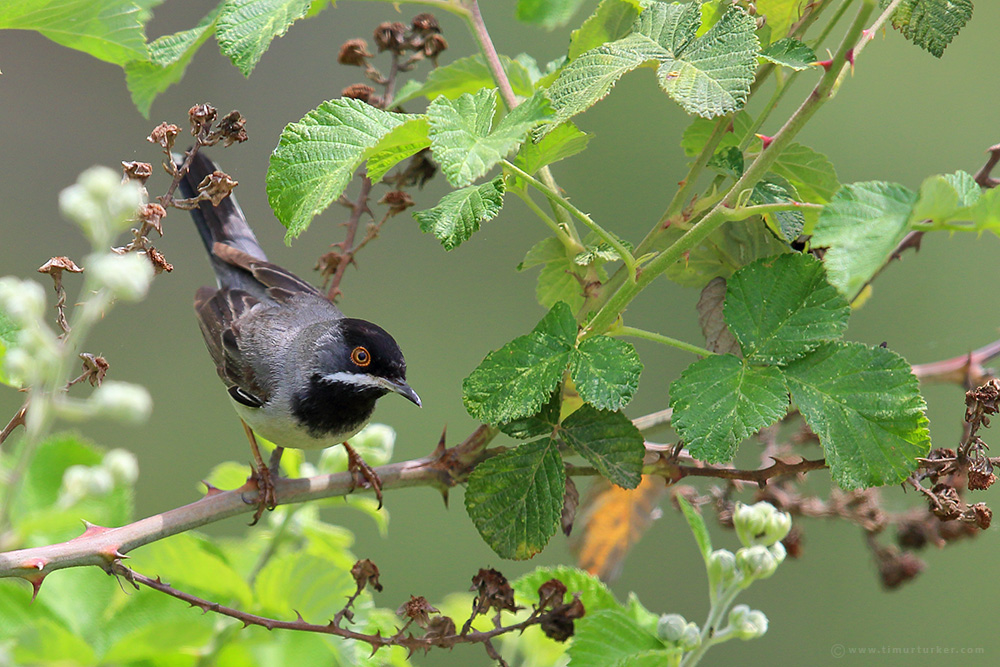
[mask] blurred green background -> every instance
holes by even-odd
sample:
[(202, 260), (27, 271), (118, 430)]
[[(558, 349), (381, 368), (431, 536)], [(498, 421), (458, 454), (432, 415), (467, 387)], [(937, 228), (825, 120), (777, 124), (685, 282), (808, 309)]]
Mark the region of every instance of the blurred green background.
[[(271, 259), (312, 280), (314, 260), (343, 235), (344, 210), (334, 206), (290, 249), (282, 243), (283, 230), (270, 213), (263, 187), (268, 158), (282, 127), (361, 79), (359, 70), (336, 65), (337, 48), (349, 37), (366, 37), (380, 20), (409, 20), (421, 7), (344, 1), (276, 41), (247, 80), (209, 42), (195, 57), (182, 82), (157, 99), (148, 122), (132, 106), (120, 70), (26, 32), (6, 31), (0, 38), (0, 156), (0, 274), (31, 275), (49, 256), (63, 254), (82, 260), (86, 242), (57, 212), (57, 194), (93, 163), (116, 167), (121, 160), (159, 161), (158, 151), (144, 138), (160, 120), (184, 126), (189, 106), (208, 101), (224, 112), (238, 108), (248, 119), (249, 143), (210, 154), (241, 183), (236, 194)], [(457, 250), (447, 253), (406, 215), (392, 219), (344, 280), (346, 313), (376, 321), (394, 334), (407, 356), (411, 383), (425, 401), (423, 410), (391, 397), (381, 402), (375, 417), (398, 430), (396, 461), (429, 453), (446, 425), (450, 444), (465, 437), (474, 426), (461, 404), (461, 381), (487, 352), (531, 328), (543, 312), (534, 302), (534, 272), (519, 274), (513, 268), (547, 229), (513, 196), (500, 216)], [(787, 562), (773, 579), (755, 585), (743, 601), (766, 612), (772, 625), (764, 639), (712, 649), (705, 664), (938, 664), (943, 650), (984, 649), (985, 654), (943, 656), (950, 662), (994, 661), (1000, 648), (994, 607), (1000, 584), (983, 566), (994, 562), (998, 542), (995, 528), (976, 540), (923, 554), (930, 567), (917, 581), (893, 593), (882, 592), (859, 530), (839, 523), (801, 520), (806, 539), (803, 559)], [(881, 178), (916, 188), (928, 174), (980, 168), (986, 148), (1000, 139), (1000, 88), (995, 71), (1000, 4), (981, 2), (969, 24), (938, 61), (891, 31), (865, 51), (854, 74), (799, 138), (833, 160), (843, 183)], [(139, 513), (146, 516), (199, 498), (199, 481), (219, 461), (249, 459), (246, 441), (208, 358), (191, 311), (192, 293), (212, 276), (187, 214), (173, 211), (157, 244), (176, 270), (157, 279), (146, 302), (115, 308), (86, 347), (109, 358), (112, 378), (145, 383), (155, 399), (154, 417), (143, 428), (87, 425), (86, 434), (108, 447), (128, 447), (140, 458)], [(678, 139), (690, 119), (658, 89), (649, 70), (626, 75), (609, 98), (578, 119), (580, 127), (596, 135), (587, 152), (556, 165), (555, 175), (574, 203), (623, 237), (636, 242), (659, 216), (686, 170)], [(853, 316), (847, 337), (873, 344), (885, 341), (914, 364), (960, 355), (997, 337), (995, 273), (1000, 255), (998, 238), (937, 235), (879, 279), (872, 300)], [(555, 537), (545, 552), (528, 563), (503, 562), (483, 544), (463, 509), (461, 488), (453, 491), (449, 510), (430, 489), (409, 489), (389, 493), (390, 535), (382, 540), (370, 521), (346, 510), (332, 516), (357, 532), (356, 553), (379, 564), (386, 589), (375, 601), (393, 609), (411, 593), (434, 599), (465, 588), (478, 567), (495, 566), (512, 578), (539, 565), (571, 561), (565, 538)], [(704, 573), (692, 539), (676, 512), (668, 507), (633, 553), (614, 589), (621, 599), (634, 589), (650, 610), (679, 612), (700, 623), (708, 609)], [(694, 307), (699, 293), (662, 281), (646, 291), (627, 313), (630, 324), (700, 343)], [(543, 63), (564, 53), (569, 30), (547, 32), (516, 23), (513, 0), (489, 0), (482, 8), (500, 53), (528, 52)], [(638, 341), (645, 368), (639, 393), (627, 411), (634, 417), (667, 406), (667, 386), (693, 358), (675, 350)], [(956, 386), (925, 387), (935, 445), (951, 446), (959, 437), (964, 395)], [(206, 10), (202, 3), (171, 1), (156, 8), (149, 38), (193, 26)], [(475, 52), (462, 23), (443, 14), (439, 17), (451, 47), (442, 63)], [(415, 659), (423, 665), (488, 664), (482, 653), (464, 647)], [(414, 196), (420, 208), (431, 207), (445, 191), (440, 177)], [(837, 658), (838, 647), (886, 647), (887, 655)], [(789, 113), (818, 75), (806, 73), (783, 107)], [(0, 394), (0, 418), (13, 413), (21, 398), (10, 389)], [(918, 499), (887, 488), (887, 505), (899, 508)], [(151, 195), (164, 192), (168, 180), (157, 168), (149, 185)], [(239, 518), (209, 529), (220, 532), (249, 531)], [(735, 535), (715, 530), (717, 545), (735, 548)], [(762, 132), (777, 131), (781, 113)], [(577, 22), (597, 4), (586, 2)]]

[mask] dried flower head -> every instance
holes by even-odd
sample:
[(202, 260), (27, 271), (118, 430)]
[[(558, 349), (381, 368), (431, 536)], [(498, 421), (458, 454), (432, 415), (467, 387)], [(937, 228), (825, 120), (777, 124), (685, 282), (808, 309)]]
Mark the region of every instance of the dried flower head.
[(356, 38), (347, 41), (342, 45), (338, 55), (338, 63), (349, 66), (362, 66), (366, 64), (368, 58), (374, 57), (367, 49), (367, 44), (364, 39)]
[(236, 109), (230, 112), (219, 122), (217, 131), (223, 142), (224, 147), (228, 147), (234, 143), (241, 143), (248, 140), (248, 135), (246, 131), (246, 120)]
[(166, 150), (171, 150), (175, 140), (180, 131), (179, 127), (175, 125), (163, 122), (154, 129), (146, 139), (151, 143), (158, 144)]
[(414, 206), (415, 202), (407, 192), (400, 190), (388, 191), (377, 203), (389, 205), (391, 215), (395, 215), (404, 211), (408, 208)]
[(57, 256), (51, 258), (36, 270), (37, 272), (51, 274), (54, 276), (59, 275), (65, 270), (74, 273), (82, 273), (84, 269), (75, 264), (70, 258), (63, 256)]
[(404, 24), (397, 22), (383, 22), (377, 26), (373, 34), (374, 42), (380, 52), (390, 50), (400, 54), (404, 52), (408, 46), (406, 36), (407, 29)]
[(351, 574), (355, 581), (359, 592), (369, 583), (376, 591), (381, 592), (383, 588), (379, 581), (380, 572), (377, 566), (369, 559), (360, 559), (351, 567)]
[(213, 205), (218, 206), (232, 191), (238, 184), (238, 182), (222, 171), (217, 170), (205, 177), (199, 184), (198, 189), (199, 193), (203, 193), (211, 201)]
[(145, 162), (131, 161), (122, 161), (123, 173), (123, 182), (134, 180), (144, 184), (152, 174), (152, 169), (151, 164)]
[(423, 43), (422, 49), (423, 55), (430, 59), (437, 65), (437, 56), (448, 48), (448, 44), (444, 37), (438, 34), (432, 34), (425, 39)]
[(341, 91), (341, 96), (345, 98), (355, 99), (377, 106), (374, 101), (380, 98), (375, 95), (375, 91), (372, 87), (365, 84), (352, 84)]
[(426, 629), (430, 623), (430, 613), (439, 613), (439, 610), (430, 605), (423, 596), (411, 596), (410, 600), (406, 602), (398, 608), (397, 615), (411, 619), (419, 626)]
[(440, 27), (435, 15), (428, 13), (422, 13), (415, 16), (411, 22), (411, 27), (414, 32), (425, 35), (440, 32)]
[(474, 606), (479, 614), (490, 608), (500, 611), (505, 610), (514, 612), (521, 608), (515, 604), (513, 589), (504, 575), (497, 570), (483, 568), (473, 577), (471, 590), (477, 593)]
[(201, 104), (193, 106), (189, 110), (189, 119), (192, 130), (192, 134), (196, 136), (203, 131), (207, 131), (209, 127), (217, 119), (217, 109), (209, 104)]
[(163, 272), (172, 272), (174, 266), (168, 262), (167, 262), (163, 254), (153, 247), (149, 247), (146, 251), (147, 256), (153, 266), (155, 274), (159, 274)]

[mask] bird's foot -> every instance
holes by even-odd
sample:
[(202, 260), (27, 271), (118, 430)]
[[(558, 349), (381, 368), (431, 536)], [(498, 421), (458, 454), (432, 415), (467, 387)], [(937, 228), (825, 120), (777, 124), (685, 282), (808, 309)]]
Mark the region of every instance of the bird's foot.
[(378, 501), (378, 509), (381, 509), (383, 504), (382, 485), (381, 479), (372, 467), (345, 441), (344, 444), (348, 457), (348, 471), (353, 473), (352, 480), (351, 491), (353, 491), (356, 485), (357, 477), (361, 477), (368, 486), (373, 489)]
[(258, 468), (254, 468), (250, 480), (256, 484), (258, 490), (257, 497), (257, 508), (249, 525), (252, 526), (258, 522), (265, 509), (269, 511), (273, 510), (277, 505), (275, 488), (271, 470), (266, 466), (261, 466)]

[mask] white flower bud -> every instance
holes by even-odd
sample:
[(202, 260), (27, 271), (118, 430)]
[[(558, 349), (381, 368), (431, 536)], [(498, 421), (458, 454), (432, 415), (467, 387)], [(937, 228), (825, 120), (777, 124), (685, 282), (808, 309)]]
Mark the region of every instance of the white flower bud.
[(784, 538), (788, 533), (791, 527), (791, 518), (789, 514), (780, 512), (769, 503), (763, 501), (752, 505), (737, 503), (734, 511), (733, 520), (737, 534), (742, 543), (747, 547), (757, 545), (770, 546)]
[(684, 651), (692, 651), (700, 646), (701, 640), (701, 630), (695, 623), (689, 622), (685, 627), (679, 643), (681, 647)]
[(736, 557), (737, 566), (747, 579), (762, 579), (770, 577), (778, 567), (778, 561), (768, 548), (761, 545), (755, 545), (738, 550)]
[(89, 468), (88, 487), (88, 495), (91, 497), (100, 497), (105, 496), (111, 492), (114, 487), (114, 479), (110, 471), (102, 467), (93, 467)]
[(790, 531), (792, 524), (792, 520), (789, 513), (775, 510), (769, 519), (765, 528), (765, 537), (766, 541), (765, 546), (769, 546), (777, 544), (787, 536)]
[(65, 189), (60, 193), (59, 202), (62, 214), (78, 224), (88, 236), (95, 247), (102, 247), (109, 243), (113, 235), (127, 227), (129, 218), (133, 215), (142, 202), (142, 195), (139, 185), (132, 181), (122, 184), (120, 174), (106, 167), (94, 167), (82, 173), (75, 184)]
[(137, 459), (133, 453), (123, 449), (114, 449), (107, 452), (103, 458), (102, 465), (111, 475), (116, 485), (133, 486), (137, 480), (139, 472)]
[(60, 503), (65, 506), (70, 505), (85, 497), (89, 494), (90, 484), (90, 467), (82, 465), (71, 465), (64, 471), (62, 481), (60, 493)]
[(657, 627), (657, 632), (660, 639), (675, 644), (681, 641), (687, 622), (685, 618), (679, 614), (665, 614), (660, 616)]
[(767, 632), (768, 626), (768, 620), (765, 614), (758, 610), (754, 610), (747, 613), (740, 624), (733, 626), (739, 639), (750, 640), (761, 637)]
[(745, 604), (739, 604), (732, 607), (728, 615), (728, 624), (735, 627), (741, 626), (751, 609)]
[(151, 263), (145, 258), (133, 253), (122, 255), (108, 253), (92, 257), (88, 269), (92, 278), (111, 291), (114, 297), (129, 301), (136, 301), (144, 298), (154, 274), (154, 270)]
[(735, 577), (740, 576), (737, 568), (735, 555), (731, 552), (724, 549), (719, 549), (711, 553), (708, 560), (707, 569), (710, 583), (713, 589), (725, 588), (730, 584)]
[(89, 400), (94, 410), (96, 416), (107, 417), (130, 423), (141, 423), (147, 419), (152, 409), (152, 400), (147, 390), (140, 385), (116, 381), (106, 381), (94, 391)]
[(2, 277), (0, 281), (0, 311), (2, 311), (22, 327), (32, 326), (43, 318), (45, 313), (45, 295), (43, 287), (34, 281), (20, 279), (13, 277)]

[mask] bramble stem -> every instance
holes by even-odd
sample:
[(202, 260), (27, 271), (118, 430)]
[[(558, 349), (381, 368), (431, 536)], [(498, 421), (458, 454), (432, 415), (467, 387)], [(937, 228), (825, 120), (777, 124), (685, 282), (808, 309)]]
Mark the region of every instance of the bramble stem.
[(701, 347), (670, 337), (660, 334), (629, 326), (622, 326), (610, 331), (611, 335), (620, 336), (628, 336), (652, 341), (705, 357), (714, 356), (716, 353)]

